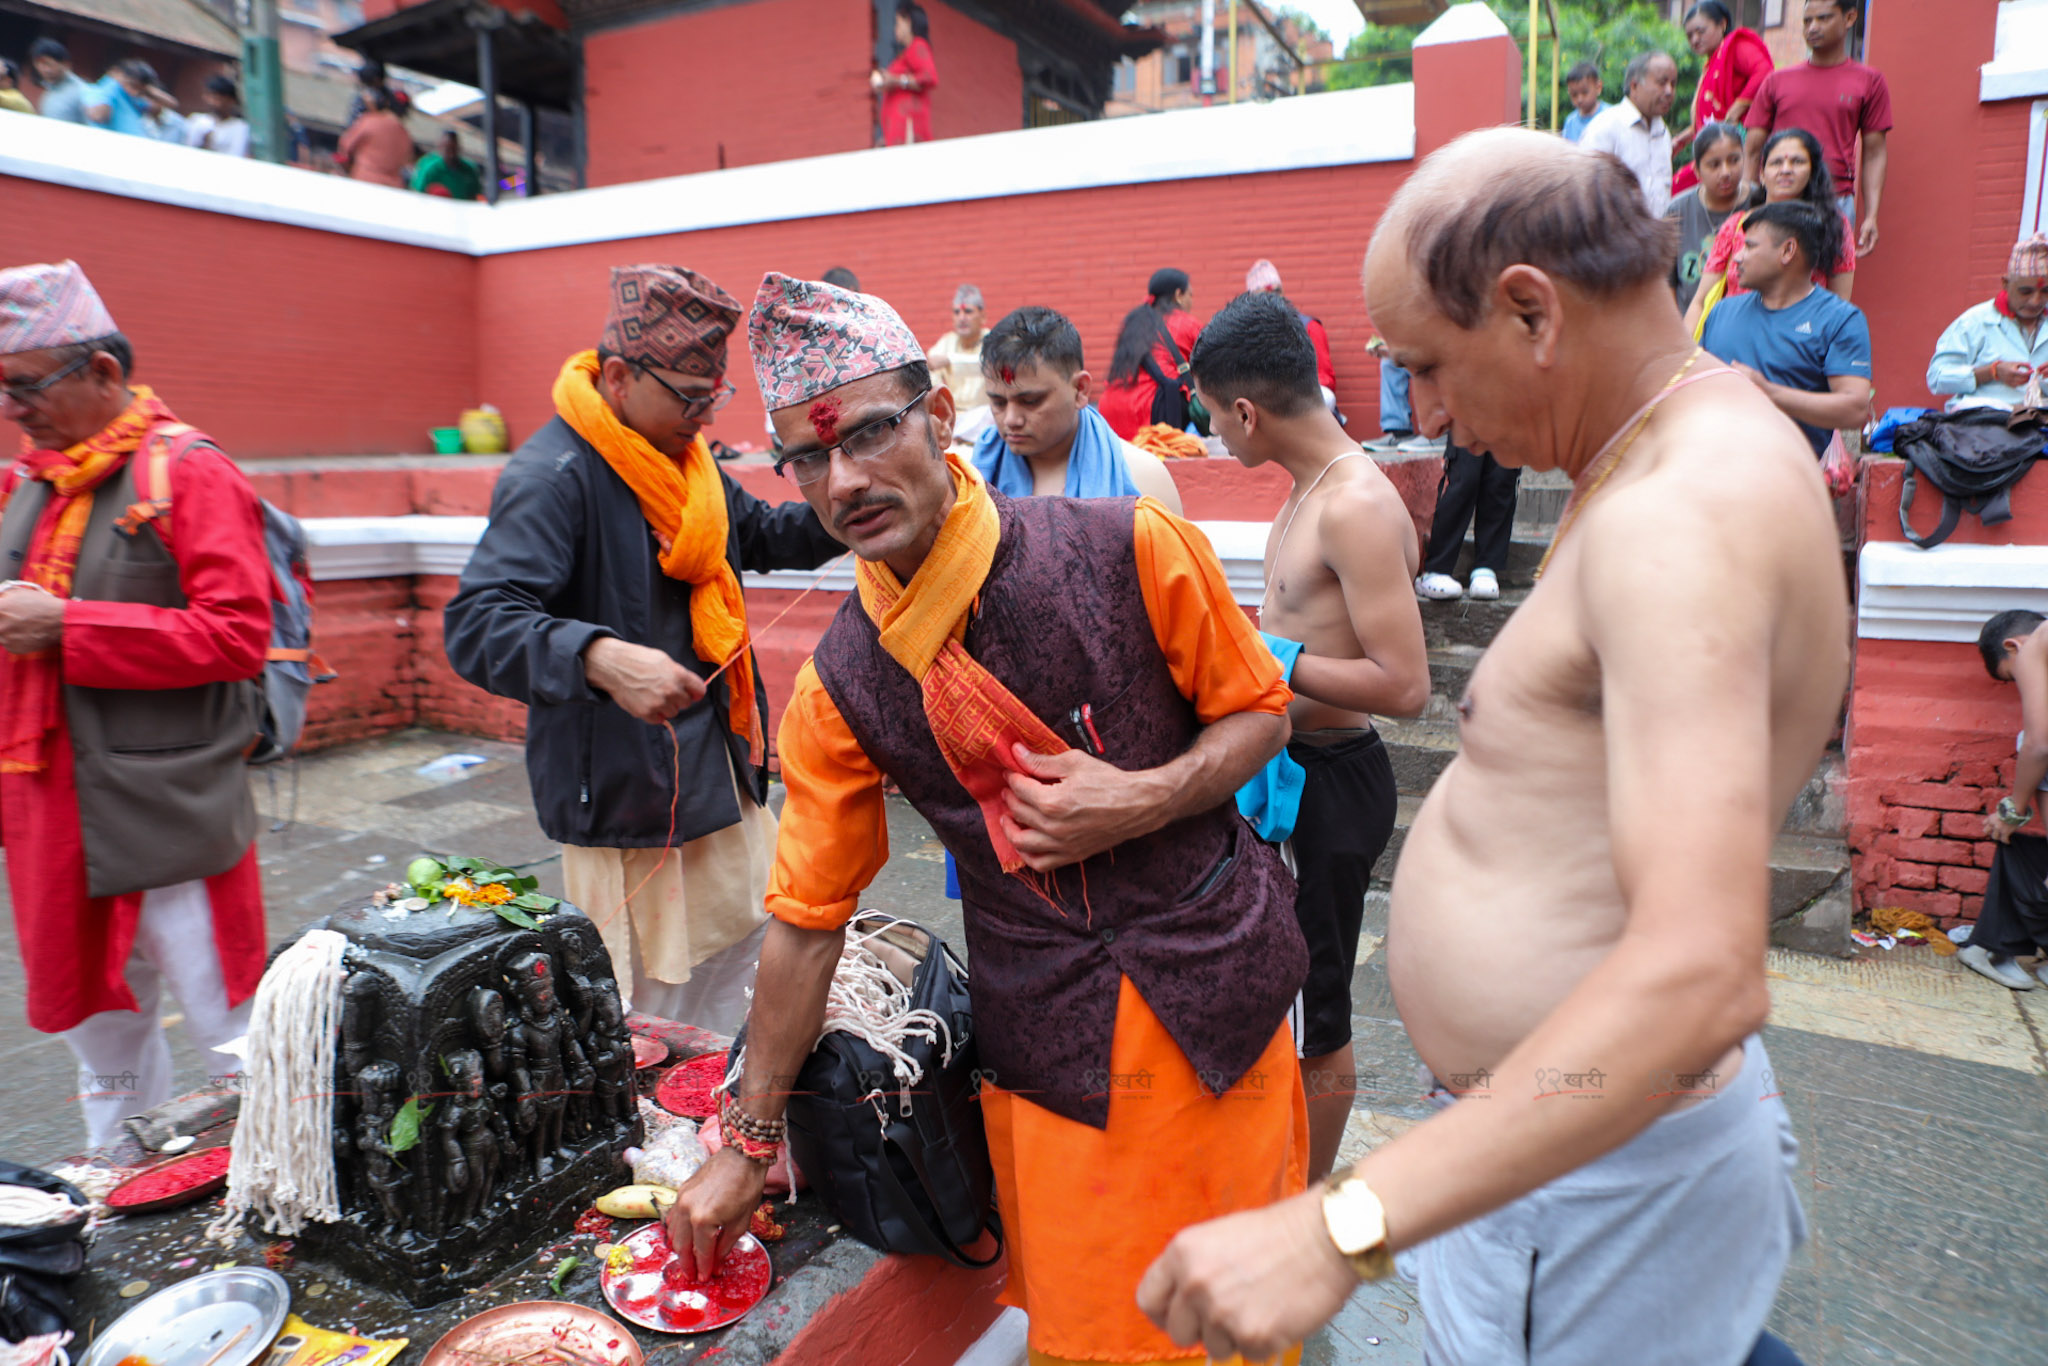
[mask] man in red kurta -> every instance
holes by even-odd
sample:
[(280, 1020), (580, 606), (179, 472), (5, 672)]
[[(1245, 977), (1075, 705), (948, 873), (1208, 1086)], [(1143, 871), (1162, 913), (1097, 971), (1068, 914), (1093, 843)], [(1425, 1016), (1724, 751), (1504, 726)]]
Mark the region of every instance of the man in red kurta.
[[(239, 1070), (235, 1057), (214, 1050), (241, 1035), (266, 952), (260, 880), (242, 752), (254, 735), (255, 691), (270, 640), (270, 577), (258, 500), (229, 458), (182, 424), (148, 388), (129, 384), (132, 350), (75, 262), (0, 270), (0, 416), (24, 430), (20, 456), (0, 480), (0, 774), (0, 830), (34, 1029), (63, 1033), (78, 1059), (89, 1142), (109, 1142), (120, 1119), (159, 1104), (171, 1095), (171, 1056), (159, 1018), (167, 985), (216, 1076)], [(149, 453), (166, 451), (170, 498), (143, 515)], [(184, 811), (184, 826), (146, 813)]]

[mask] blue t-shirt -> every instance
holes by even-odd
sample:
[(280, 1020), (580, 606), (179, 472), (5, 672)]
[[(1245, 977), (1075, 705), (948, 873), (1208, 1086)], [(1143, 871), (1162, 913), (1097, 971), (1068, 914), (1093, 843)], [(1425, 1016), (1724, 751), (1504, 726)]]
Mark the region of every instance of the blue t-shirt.
[(1586, 128), (1596, 116), (1615, 106), (1611, 103), (1599, 102), (1593, 114), (1584, 114), (1575, 108), (1565, 117), (1560, 133), (1566, 140), (1575, 144), (1579, 142)]
[[(1748, 291), (1721, 301), (1708, 316), (1700, 344), (1720, 360), (1748, 364), (1770, 381), (1807, 393), (1828, 393), (1832, 376), (1871, 377), (1871, 342), (1864, 312), (1825, 288), (1815, 287), (1802, 301), (1776, 311), (1764, 308), (1760, 294)], [(1817, 455), (1826, 448), (1832, 431), (1799, 423)]]
[(89, 105), (106, 104), (110, 112), (109, 122), (101, 126), (111, 131), (140, 136), (153, 136), (151, 127), (145, 117), (146, 106), (132, 97), (114, 76), (110, 74), (93, 83), (85, 103)]

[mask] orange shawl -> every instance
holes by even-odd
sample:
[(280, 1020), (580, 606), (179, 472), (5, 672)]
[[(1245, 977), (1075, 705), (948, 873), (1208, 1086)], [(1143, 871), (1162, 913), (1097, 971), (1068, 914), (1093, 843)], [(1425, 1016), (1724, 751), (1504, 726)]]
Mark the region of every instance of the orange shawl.
[(705, 440), (698, 435), (679, 461), (662, 454), (620, 421), (595, 387), (600, 368), (596, 350), (587, 350), (568, 358), (551, 394), (558, 413), (598, 452), (631, 489), (658, 542), (663, 573), (690, 584), (693, 649), (699, 658), (732, 670), (729, 719), (733, 731), (747, 742), (753, 763), (763, 760), (762, 729), (755, 712), (754, 665), (749, 656), (745, 606), (741, 584), (727, 557), (729, 517), (722, 479)]
[(999, 517), (985, 485), (972, 467), (949, 452), (947, 462), (955, 483), (956, 501), (927, 556), (906, 590), (885, 562), (860, 560), (855, 574), (862, 607), (878, 628), (881, 646), (920, 683), (926, 717), (948, 766), (981, 808), (991, 843), (1005, 872), (1017, 872), (1025, 862), (1000, 827), (1007, 772), (1022, 772), (1012, 754), (1017, 743), (1039, 754), (1061, 753), (1069, 747), (963, 648), (963, 641), (969, 613), (991, 568), (1000, 532)]
[[(50, 483), (53, 491), (33, 534), (20, 577), (66, 599), (70, 596), (78, 554), (93, 507), (95, 489), (119, 470), (155, 425), (177, 420), (147, 386), (132, 386), (130, 404), (117, 418), (91, 437), (64, 450), (36, 449), (24, 437), (21, 463), (27, 478)], [(36, 773), (48, 767), (47, 742), (61, 721), (61, 647), (26, 655), (0, 654), (0, 773)]]

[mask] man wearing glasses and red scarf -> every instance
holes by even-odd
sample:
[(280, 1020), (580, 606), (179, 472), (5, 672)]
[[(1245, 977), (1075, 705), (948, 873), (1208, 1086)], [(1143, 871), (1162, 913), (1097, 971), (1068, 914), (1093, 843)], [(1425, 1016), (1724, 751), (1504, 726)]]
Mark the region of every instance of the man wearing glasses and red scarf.
[(565, 892), (597, 922), (631, 1008), (728, 1034), (743, 1020), (766, 918), (762, 908), (776, 827), (766, 804), (766, 694), (753, 658), (739, 573), (818, 566), (842, 552), (805, 504), (765, 505), (720, 471), (700, 431), (733, 391), (725, 379), (727, 343), (741, 306), (708, 278), (678, 266), (615, 267), (600, 345), (567, 359), (552, 390), (556, 416), (516, 451), (495, 487), (490, 523), (445, 614), (446, 651), (457, 672), (480, 687), (528, 705), (527, 762), (537, 814), (547, 837), (564, 845)]
[(713, 1155), (666, 1216), (671, 1243), (701, 1275), (744, 1233), (781, 1140), (786, 1084), (815, 1045), (848, 920), (889, 854), (882, 784), (892, 777), (959, 863), (988, 1143), (1008, 1246), (1007, 1303), (1026, 1309), (1034, 1364), (1194, 1357), (1145, 1319), (1134, 1300), (1142, 1271), (1182, 1226), (1301, 1190), (1307, 1153), (1305, 1098), (1285, 1017), (1308, 967), (1289, 874), (1237, 814), (1233, 793), (1286, 742), (1290, 693), (1199, 532), (1149, 498), (1004, 497), (948, 448), (954, 411), (949, 391), (932, 385), (922, 346), (883, 300), (769, 274), (748, 322), (757, 378), (781, 444), (780, 467), (857, 557), (856, 584), (801, 673), (777, 738), (787, 799), (768, 900), (771, 921), (737, 1094), (728, 1098), (724, 1132), (744, 1137)]
[[(80, 1097), (92, 1146), (112, 1142), (119, 1122), (170, 1097), (173, 1063), (160, 1021), (162, 988), (168, 984), (213, 1075), (237, 1073), (240, 1060), (216, 1049), (242, 1034), (266, 949), (254, 810), (242, 759), (257, 727), (256, 687), (271, 639), (271, 577), (258, 501), (236, 466), (144, 386), (129, 383), (133, 352), (80, 268), (71, 261), (0, 271), (0, 418), (22, 428), (22, 452), (0, 482), (0, 821), (32, 1028), (63, 1033), (81, 1066)], [(170, 497), (151, 498), (152, 467), (160, 458)]]

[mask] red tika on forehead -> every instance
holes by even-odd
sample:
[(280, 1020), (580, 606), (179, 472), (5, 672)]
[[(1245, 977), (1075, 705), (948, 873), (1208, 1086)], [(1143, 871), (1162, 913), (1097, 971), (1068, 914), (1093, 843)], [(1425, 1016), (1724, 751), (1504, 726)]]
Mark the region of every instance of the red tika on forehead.
[(837, 400), (827, 397), (814, 402), (807, 411), (807, 416), (819, 440), (827, 446), (835, 444), (838, 439), (838, 423), (842, 408)]
[(1000, 377), (1005, 384), (1015, 384), (1015, 372), (1013, 367), (1005, 365), (1000, 368)]
[(534, 975), (537, 977), (545, 977), (547, 974), (547, 967), (545, 961), (537, 961), (534, 968)]

